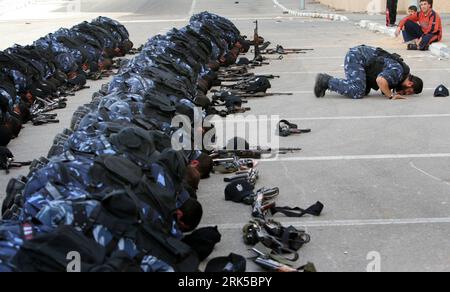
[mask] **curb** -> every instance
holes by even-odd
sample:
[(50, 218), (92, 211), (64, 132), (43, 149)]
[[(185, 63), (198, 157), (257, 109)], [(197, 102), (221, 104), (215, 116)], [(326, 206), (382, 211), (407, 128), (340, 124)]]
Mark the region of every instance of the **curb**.
[(273, 0), (273, 3), (284, 11), (291, 15), (303, 17), (319, 18), (332, 20), (335, 21), (339, 21), (346, 22), (350, 20), (345, 16), (340, 15), (336, 14), (325, 13), (311, 12), (301, 12), (297, 10), (292, 10), (287, 8), (281, 4), (280, 4), (278, 0)]
[[(373, 32), (376, 32), (384, 34), (389, 36), (395, 38), (395, 34), (396, 30), (395, 28), (390, 28), (378, 23), (367, 20), (362, 20), (358, 23), (356, 23), (356, 25), (362, 28), (367, 29)], [(446, 45), (442, 43), (435, 43), (431, 45), (430, 46), (430, 50), (429, 48), (430, 53), (440, 58), (444, 58), (446, 59), (450, 58), (450, 48)]]

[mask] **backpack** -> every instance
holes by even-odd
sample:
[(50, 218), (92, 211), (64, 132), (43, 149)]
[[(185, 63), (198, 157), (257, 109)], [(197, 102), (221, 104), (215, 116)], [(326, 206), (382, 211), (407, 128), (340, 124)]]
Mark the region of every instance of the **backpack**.
[(107, 26), (112, 29), (118, 32), (121, 36), (123, 40), (125, 40), (129, 39), (129, 33), (125, 26), (119, 23), (119, 22), (107, 17), (101, 16), (98, 17), (91, 22), (94, 23), (98, 23)]
[(156, 119), (161, 122), (165, 122), (169, 124), (171, 123), (172, 119), (175, 115), (176, 111), (175, 103), (158, 95), (145, 95), (145, 103), (143, 112), (143, 116), (148, 117), (152, 117), (150, 118)]
[(88, 238), (81, 232), (70, 226), (63, 225), (59, 227), (52, 233), (39, 235), (33, 240), (25, 242), (12, 261), (18, 271), (25, 272), (67, 272), (70, 261), (66, 259), (71, 252), (76, 251), (80, 256), (80, 261), (81, 272), (87, 272), (94, 268), (103, 264), (105, 260), (105, 249), (98, 244), (93, 240)]
[(114, 148), (120, 153), (134, 162), (138, 165), (143, 168), (148, 169), (153, 161), (156, 160), (159, 154), (156, 150), (155, 144), (152, 136), (146, 131), (142, 129), (134, 128), (125, 128), (120, 132), (113, 135), (109, 138), (109, 140)]
[(410, 67), (406, 64), (401, 56), (397, 54), (392, 54), (388, 52), (381, 48), (377, 48), (375, 52), (375, 57), (371, 61), (365, 68), (367, 81), (367, 91), (371, 92), (370, 89), (379, 90), (379, 87), (376, 81), (379, 74), (384, 70), (385, 58), (391, 59), (397, 62), (401, 65), (403, 69), (403, 73), (402, 80), (399, 84), (389, 84), (390, 89), (394, 89), (395, 88), (408, 78), (410, 74)]
[(51, 200), (59, 200), (63, 198), (67, 198), (72, 197), (73, 194), (71, 190), (81, 191), (81, 193), (86, 193), (87, 187), (91, 185), (91, 179), (89, 172), (93, 164), (92, 160), (87, 156), (73, 155), (69, 153), (65, 153), (63, 156), (56, 158), (44, 167), (37, 170), (32, 174), (27, 183), (23, 193), (25, 200), (30, 197), (35, 193), (42, 192)]
[(82, 131), (77, 131), (69, 137), (67, 141), (64, 145), (64, 149), (67, 151), (69, 150), (75, 153), (96, 155), (111, 154), (115, 154), (111, 144), (103, 133), (99, 131), (86, 129)]
[(13, 263), (13, 259), (24, 243), (25, 242), (33, 239), (35, 235), (39, 232), (37, 226), (31, 223), (27, 222), (23, 223), (14, 221), (0, 221), (0, 272), (13, 272), (17, 271), (17, 267)]
[(144, 173), (141, 168), (126, 158), (119, 156), (101, 156), (94, 159), (94, 164), (89, 173), (92, 178), (92, 193), (103, 193), (120, 188), (124, 189), (133, 194), (141, 201), (149, 205), (151, 209), (155, 210), (161, 214), (161, 220), (165, 226), (166, 230), (171, 230), (171, 223), (173, 219), (173, 213), (176, 209), (176, 195), (173, 189), (165, 188), (157, 182), (165, 177), (153, 177), (151, 173)]

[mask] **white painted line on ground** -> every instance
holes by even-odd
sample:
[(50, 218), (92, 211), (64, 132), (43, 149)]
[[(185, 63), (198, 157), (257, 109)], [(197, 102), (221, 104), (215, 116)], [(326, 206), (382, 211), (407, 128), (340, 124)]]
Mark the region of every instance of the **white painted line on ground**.
[(450, 114), (419, 114), (417, 115), (396, 115), (374, 116), (347, 116), (325, 117), (316, 117), (294, 118), (288, 118), (289, 121), (303, 121), (326, 120), (354, 120), (377, 119), (403, 119), (426, 118), (450, 118)]
[[(290, 118), (282, 118), (292, 122), (301, 121), (317, 121), (340, 120), (355, 120), (388, 119), (407, 119), (430, 118), (450, 118), (450, 114), (419, 114), (415, 115), (396, 115), (374, 116), (346, 116), (324, 117), (312, 117), (294, 118), (296, 117)], [(274, 119), (265, 119), (261, 117), (258, 119), (247, 118), (243, 119), (238, 117), (234, 119), (230, 117), (229, 120), (235, 122), (253, 122), (260, 121), (260, 122), (269, 120), (273, 122), (279, 122)]]
[(193, 0), (192, 3), (188, 16), (189, 17), (191, 17), (194, 13), (197, 2), (197, 0)]
[[(145, 23), (166, 23), (164, 22), (175, 23), (180, 22), (184, 23), (189, 21), (188, 17), (183, 19), (149, 19), (129, 20), (125, 20), (120, 22), (126, 24), (131, 24), (136, 23), (134, 24)], [(269, 16), (265, 17), (258, 17), (258, 20), (281, 20), (300, 19), (305, 19), (302, 17), (293, 17), (285, 18), (277, 16)], [(232, 21), (254, 21), (256, 17), (238, 17), (232, 18), (234, 17), (230, 18), (228, 18)]]
[(121, 21), (121, 23), (127, 24), (131, 24), (135, 23), (139, 24), (140, 23), (163, 23), (168, 22), (172, 23), (179, 22), (187, 22), (187, 19), (152, 19), (150, 20), (129, 20)]
[[(303, 91), (289, 91), (290, 93), (297, 94), (313, 94), (313, 91), (312, 90), (306, 91), (307, 90)], [(433, 92), (437, 89), (435, 88), (424, 88), (423, 91), (433, 91)], [(274, 75), (279, 74), (280, 73), (272, 72), (270, 73)], [(267, 74), (265, 73), (257, 73), (260, 74)]]
[[(344, 60), (345, 58), (345, 54), (344, 54), (341, 56), (316, 57), (312, 56), (306, 56), (303, 54), (298, 54), (294, 55), (289, 55), (284, 58), (284, 60), (293, 60), (298, 59), (305, 60), (312, 59), (310, 60), (322, 59), (326, 60), (331, 59), (339, 59)], [(414, 55), (412, 56), (404, 56), (405, 59), (422, 59), (426, 58), (430, 59), (434, 59), (435, 58), (431, 55)]]
[[(282, 222), (286, 227), (291, 225), (298, 228), (307, 228), (334, 227), (350, 227), (373, 226), (383, 226), (406, 225), (412, 225), (435, 224), (450, 224), (450, 218), (416, 218), (412, 219), (385, 219), (363, 220), (341, 220), (323, 221), (289, 222)], [(236, 224), (218, 224), (219, 230), (231, 230), (242, 229), (247, 223), (238, 223)], [(210, 224), (207, 226), (215, 226), (215, 224)]]
[(329, 156), (322, 156), (300, 157), (289, 157), (270, 159), (264, 159), (260, 160), (261, 163), (266, 162), (284, 162), (307, 161), (315, 162), (322, 161), (340, 161), (363, 160), (384, 160), (407, 159), (413, 159), (436, 158), (450, 158), (450, 153), (432, 153), (430, 154), (396, 154), (374, 155), (367, 155)]
[[(279, 72), (275, 72), (259, 73), (258, 71), (258, 74), (264, 74), (268, 75), (272, 74), (273, 75), (280, 74), (284, 74), (289, 75), (287, 74), (295, 75), (299, 75), (306, 74), (304, 75), (313, 74), (317, 74), (325, 72), (323, 71), (281, 71)], [(412, 71), (417, 72), (439, 72), (441, 71), (446, 72), (450, 72), (450, 68), (424, 68), (422, 69), (415, 69)], [(326, 71), (326, 73), (333, 74), (344, 73), (343, 69), (338, 71)]]

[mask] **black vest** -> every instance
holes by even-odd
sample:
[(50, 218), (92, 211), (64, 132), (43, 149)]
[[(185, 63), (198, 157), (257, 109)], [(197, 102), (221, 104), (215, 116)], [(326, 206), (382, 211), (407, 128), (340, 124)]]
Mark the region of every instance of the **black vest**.
[(375, 53), (375, 57), (371, 61), (365, 68), (367, 81), (367, 91), (371, 92), (370, 89), (379, 90), (379, 87), (376, 81), (379, 74), (383, 72), (385, 64), (385, 59), (391, 59), (399, 63), (403, 68), (403, 72), (402, 81), (398, 84), (389, 84), (390, 89), (394, 89), (395, 88), (405, 81), (410, 75), (410, 68), (398, 54), (392, 54), (378, 47)]

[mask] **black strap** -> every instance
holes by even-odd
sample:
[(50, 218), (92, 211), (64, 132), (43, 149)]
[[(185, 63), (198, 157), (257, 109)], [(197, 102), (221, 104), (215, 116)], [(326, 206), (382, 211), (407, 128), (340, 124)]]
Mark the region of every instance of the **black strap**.
[(287, 246), (292, 250), (299, 250), (303, 245), (308, 244), (311, 240), (311, 239), (310, 235), (303, 231), (297, 230), (295, 227), (291, 226), (287, 228), (286, 228), (283, 233), (281, 239), (282, 243)]
[(320, 216), (323, 210), (324, 206), (321, 202), (317, 202), (317, 203), (313, 205), (306, 209), (306, 210), (299, 207), (292, 208), (290, 207), (274, 207), (270, 210), (273, 216), (274, 215), (278, 213), (282, 213), (288, 217), (294, 217), (299, 218), (305, 216), (305, 215)]

